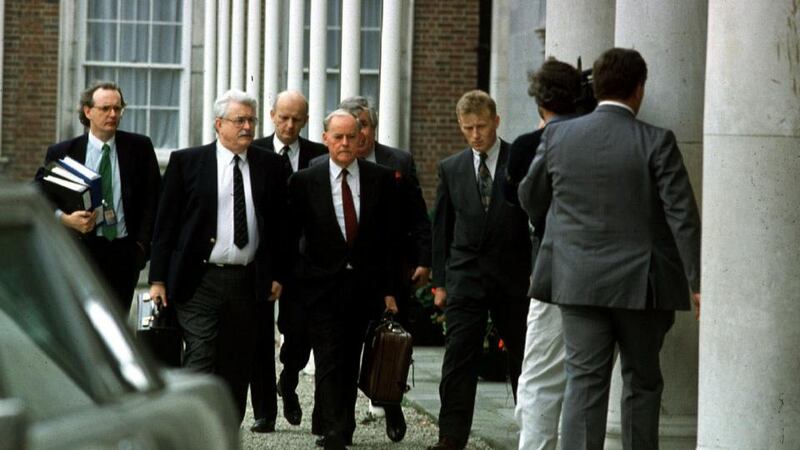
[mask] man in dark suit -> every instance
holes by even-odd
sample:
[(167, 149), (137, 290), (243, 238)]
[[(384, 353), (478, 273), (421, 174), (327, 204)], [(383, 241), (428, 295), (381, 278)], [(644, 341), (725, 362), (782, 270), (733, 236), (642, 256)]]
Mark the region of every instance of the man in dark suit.
[(605, 52), (593, 65), (595, 95), (600, 101), (595, 112), (572, 120), (548, 125), (529, 171), (519, 188), (521, 202), (535, 224), (547, 222), (533, 274), (532, 297), (559, 305), (563, 322), (567, 379), (562, 422), (563, 448), (603, 449), (608, 399), (615, 347), (618, 347), (623, 376), (622, 433), (624, 448), (657, 448), (660, 401), (663, 384), (658, 357), (665, 335), (674, 322), (674, 310), (690, 309), (690, 288), (699, 313), (700, 293), (700, 220), (691, 186), (673, 133), (635, 119), (643, 98), (647, 67), (641, 55), (634, 50), (614, 48)]
[[(277, 409), (276, 391), (283, 397), (283, 415), (291, 425), (300, 425), (302, 417), (302, 412), (297, 394), (298, 374), (307, 363), (311, 351), (306, 322), (301, 301), (298, 297), (296, 281), (289, 275), (285, 281), (279, 303), (278, 328), (285, 338), (280, 350), (280, 361), (284, 365), (276, 387), (274, 348), (274, 328), (265, 326), (257, 329), (252, 376), (250, 382), (251, 399), (255, 420), (250, 430), (256, 432), (273, 432)], [(252, 145), (282, 156), (292, 172), (307, 168), (311, 159), (328, 153), (325, 146), (299, 136), (308, 119), (308, 104), (304, 96), (299, 91), (284, 91), (277, 95), (270, 113), (276, 132), (268, 137), (254, 140)], [(256, 305), (260, 323), (274, 323), (274, 304), (263, 302)], [(292, 263), (288, 260), (279, 262), (288, 266)]]
[[(397, 299), (398, 309), (396, 320), (408, 329), (408, 314), (412, 282), (421, 285), (428, 284), (431, 261), (431, 225), (419, 182), (413, 157), (409, 152), (381, 144), (374, 139), (378, 120), (376, 111), (370, 107), (366, 98), (357, 96), (343, 100), (338, 107), (353, 113), (360, 121), (362, 138), (356, 150), (357, 157), (392, 169), (398, 182), (402, 201), (402, 240), (400, 247), (403, 256), (397, 276), (398, 295)], [(387, 435), (395, 442), (403, 440), (406, 430), (406, 423), (400, 404), (381, 405), (385, 411)]]
[(150, 269), (151, 297), (175, 305), (179, 322), (183, 330), (185, 345), (183, 365), (195, 371), (218, 374), (228, 383), (239, 410), (239, 420), (244, 417), (256, 327), (273, 327), (272, 323), (260, 323), (254, 313), (257, 302), (271, 302), (280, 296), (284, 268), (280, 263), (285, 256), (286, 229), (285, 225), (287, 169), (281, 157), (251, 146), (258, 108), (256, 98), (237, 90), (230, 90), (216, 100), (214, 106), (217, 141), (208, 145), (172, 152), (165, 174), (163, 192), (153, 237), (153, 253)]
[(478, 362), (483, 352), (483, 341), (489, 316), (504, 342), (508, 353), (509, 371), (513, 392), (515, 396), (523, 352), (528, 301), (526, 293), (529, 284), (531, 247), (528, 235), (528, 220), (522, 210), (504, 201), (496, 179), (504, 173), (509, 145), (498, 138), (496, 132), (499, 121), (494, 100), (484, 92), (475, 90), (463, 94), (456, 109), (460, 129), (470, 147), (443, 160), (439, 166), (439, 180), (433, 227), (433, 278), (436, 306), (446, 309), (447, 331), (440, 389), (439, 442), (428, 448), (436, 450), (462, 449), (466, 445), (472, 422), (478, 374)]
[[(103, 196), (106, 206), (95, 212), (79, 211), (68, 213), (57, 211), (60, 221), (66, 226), (78, 232), (81, 240), (115, 294), (123, 313), (127, 316), (139, 274), (149, 257), (152, 232), (158, 201), (161, 178), (152, 142), (147, 136), (122, 131), (118, 128), (125, 106), (124, 98), (118, 85), (110, 82), (100, 82), (91, 86), (80, 95), (79, 121), (89, 129), (87, 134), (48, 147), (44, 165), (68, 156), (104, 175)], [(36, 179), (40, 180), (47, 174), (44, 166), (36, 173)]]
[(309, 328), (316, 369), (317, 406), (321, 413), (323, 437), (318, 443), (328, 449), (342, 449), (351, 442), (355, 426), (355, 406), (360, 355), (368, 321), (378, 316), (384, 309), (397, 313), (393, 272), (396, 240), (394, 205), (398, 202), (393, 171), (371, 163), (357, 160), (353, 146), (359, 134), (358, 120), (346, 110), (335, 110), (324, 119), (323, 140), (330, 153), (329, 159), (294, 174), (290, 180), (289, 193), (293, 222), (292, 229), (298, 233), (299, 251), (296, 273), (301, 297), (305, 304), (309, 322), (314, 324)]

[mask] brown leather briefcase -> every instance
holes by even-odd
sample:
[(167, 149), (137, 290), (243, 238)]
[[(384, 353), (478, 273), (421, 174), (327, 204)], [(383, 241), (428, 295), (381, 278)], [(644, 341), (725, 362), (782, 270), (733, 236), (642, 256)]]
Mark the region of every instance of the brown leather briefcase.
[(389, 317), (384, 317), (367, 335), (363, 354), (358, 386), (367, 397), (377, 404), (397, 404), (401, 402), (403, 394), (409, 390), (407, 383), (408, 372), (412, 361), (412, 337), (400, 324), (394, 321)]

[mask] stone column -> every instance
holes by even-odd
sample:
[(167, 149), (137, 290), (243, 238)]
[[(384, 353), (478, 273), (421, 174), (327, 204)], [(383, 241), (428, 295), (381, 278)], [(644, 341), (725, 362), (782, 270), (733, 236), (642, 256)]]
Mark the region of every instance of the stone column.
[(342, 7), (340, 83), (340, 100), (353, 96), (361, 95), (360, 88), (360, 65), (361, 43), (361, 0), (343, 0)]
[(704, 194), (707, 200), (704, 210), (702, 265), (703, 272), (698, 422), (698, 449), (800, 449), (800, 301), (800, 204), (800, 33), (800, 4), (796, 1), (711, 0), (709, 9), (705, 109)]
[(321, 142), (324, 127), (323, 123), (326, 110), (327, 59), (326, 54), (327, 32), (327, 0), (311, 0), (310, 24), (309, 93), (309, 115), (308, 138), (317, 142)]
[(386, 145), (396, 147), (400, 145), (401, 105), (401, 93), (402, 47), (401, 43), (402, 33), (401, 29), (403, 8), (403, 1), (397, 0), (383, 3), (381, 41), (380, 82), (379, 94), (380, 104), (380, 111), (378, 134), (378, 141)]
[(287, 59), (287, 89), (302, 91), (303, 87), (304, 51), (304, 16), (305, 12), (303, 0), (290, 0), (289, 7), (289, 21)]
[(211, 142), (214, 138), (215, 134), (214, 129), (214, 121), (213, 104), (217, 94), (216, 78), (217, 72), (217, 56), (216, 51), (217, 31), (216, 2), (212, 1), (206, 1), (204, 7), (204, 29), (203, 98), (202, 133), (202, 142)]
[(594, 60), (604, 51), (614, 46), (615, 12), (615, 0), (561, 0), (547, 2), (546, 19), (545, 57), (551, 56), (573, 65), (577, 64), (577, 58), (581, 56), (584, 69), (591, 67)]
[[(665, 2), (658, 0), (617, 0), (615, 46), (638, 49), (648, 64), (648, 78), (645, 88), (645, 97), (638, 118), (642, 120), (674, 131), (699, 204), (702, 185), (703, 102), (708, 0), (676, 0)], [(660, 444), (662, 449), (690, 449), (696, 446), (698, 323), (690, 312), (678, 312), (673, 327), (667, 335), (661, 354), (661, 365), (664, 381), (660, 427)], [(617, 366), (612, 382), (608, 421), (607, 448), (621, 448), (620, 433), (620, 405), (622, 382)]]
[(281, 0), (266, 0), (264, 7), (264, 59), (263, 92), (261, 104), (262, 108), (262, 122), (261, 133), (266, 136), (270, 134), (274, 131), (274, 124), (269, 120), (271, 108), (275, 98), (280, 89), (280, 85), (279, 81), (283, 65), (280, 62), (280, 15), (281, 11), (280, 4)]
[[(262, 54), (261, 47), (262, 31), (261, 33), (262, 15), (262, 2), (250, 0), (247, 4), (246, 70), (246, 75), (245, 86), (247, 92), (259, 98), (261, 94), (261, 85), (260, 78), (262, 74), (261, 65)], [(255, 114), (260, 114), (257, 110)], [(261, 130), (259, 126), (259, 136)]]
[(500, 118), (498, 135), (512, 141), (506, 121), (510, 109), (509, 104), (509, 50), (510, 10), (507, 2), (493, 1), (492, 6), (491, 53), (490, 60), (490, 80), (489, 93), (496, 102), (497, 113)]
[(244, 90), (245, 66), (245, 19), (246, 13), (244, 0), (232, 0), (230, 36), (231, 34), (230, 53), (230, 89)]
[(217, 72), (216, 76), (217, 82), (217, 94), (215, 98), (230, 89), (230, 18), (230, 4), (229, 0), (217, 0), (217, 31), (218, 35), (217, 44)]

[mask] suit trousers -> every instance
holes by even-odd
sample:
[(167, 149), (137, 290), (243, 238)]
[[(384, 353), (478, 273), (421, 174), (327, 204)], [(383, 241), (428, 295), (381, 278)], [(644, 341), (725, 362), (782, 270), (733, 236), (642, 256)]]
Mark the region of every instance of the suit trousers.
[(246, 408), (247, 389), (250, 378), (254, 346), (256, 321), (254, 291), (255, 280), (254, 265), (246, 266), (224, 266), (208, 265), (199, 286), (192, 297), (184, 302), (176, 305), (178, 320), (183, 332), (185, 347), (183, 357), (183, 366), (199, 372), (219, 375), (226, 383), (230, 389), (239, 414), (239, 421), (243, 420)]
[(279, 304), (278, 328), (285, 338), (280, 350), (279, 358), (283, 366), (280, 376), (281, 389), (284, 394), (295, 392), (298, 384), (298, 374), (306, 365), (311, 355), (311, 346), (305, 311), (298, 294), (296, 286), (287, 283), (284, 287)]
[(126, 237), (109, 241), (103, 237), (91, 236), (84, 236), (83, 241), (98, 269), (115, 295), (115, 302), (119, 307), (126, 320), (131, 307), (134, 291), (139, 277), (139, 273), (144, 264), (144, 255), (142, 250), (132, 238)]
[(319, 410), (320, 425), (314, 431), (327, 436), (334, 435), (345, 439), (352, 438), (356, 426), (355, 417), (355, 408), (361, 352), (368, 322), (375, 309), (356, 299), (356, 287), (352, 275), (345, 274), (340, 276), (333, 294), (316, 302), (308, 307), (309, 328), (315, 363), (315, 408)]
[(623, 447), (627, 449), (657, 449), (660, 406), (663, 380), (660, 368), (659, 354), (666, 334), (674, 322), (674, 311), (653, 309), (633, 310), (588, 306), (559, 305), (563, 322), (567, 381), (562, 416), (562, 448), (566, 450), (575, 449), (602, 449), (604, 445), (610, 383), (614, 360), (615, 344), (619, 349), (623, 383), (621, 406), (622, 415), (621, 419)]
[(519, 379), (515, 415), (520, 427), (519, 450), (556, 450), (558, 441), (558, 432), (566, 381), (566, 375), (564, 365), (564, 344), (561, 314), (557, 306), (531, 299), (527, 319), (527, 329), (524, 356), (521, 373)]
[(264, 419), (275, 422), (277, 415), (276, 370), (275, 360), (274, 313), (275, 303), (267, 301), (256, 301), (254, 310), (257, 318), (257, 324), (255, 328), (254, 354), (250, 382), (250, 393), (254, 416), (255, 420)]
[(439, 416), (439, 435), (461, 442), (467, 442), (473, 420), (479, 361), (483, 352), (483, 341), (486, 330), (489, 313), (508, 352), (509, 372), (513, 395), (516, 399), (517, 382), (519, 378), (525, 340), (526, 314), (528, 306), (528, 298), (485, 298), (481, 299), (449, 296), (445, 310), (447, 329), (441, 382), (439, 389), (441, 404)]

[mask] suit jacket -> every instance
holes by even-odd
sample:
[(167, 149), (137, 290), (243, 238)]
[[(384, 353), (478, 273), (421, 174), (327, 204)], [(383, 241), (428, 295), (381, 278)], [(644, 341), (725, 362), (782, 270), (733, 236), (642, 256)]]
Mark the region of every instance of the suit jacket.
[(505, 202), (497, 179), (504, 173), (509, 149), (506, 142), (501, 141), (489, 209), (485, 212), (481, 202), (473, 161), (473, 154), (470, 148), (449, 157), (439, 163), (439, 180), (433, 228), (433, 267), (434, 285), (447, 288), (448, 295), (473, 298), (500, 297), (519, 299), (525, 298), (529, 283), (531, 246), (529, 236), (528, 219), (522, 209)]
[[(324, 155), (328, 153), (327, 148), (322, 144), (308, 140), (302, 137), (298, 137), (299, 145), (299, 154), (298, 171), (308, 167), (311, 160), (321, 155)], [(254, 140), (251, 145), (256, 147), (260, 147), (267, 150), (277, 153), (280, 149), (274, 149), (274, 133), (266, 137)]]
[(391, 170), (366, 161), (358, 161), (360, 186), (360, 210), (357, 237), (352, 246), (348, 246), (336, 219), (330, 182), (329, 167), (331, 163), (329, 158), (291, 176), (289, 184), (290, 205), (293, 218), (292, 229), (297, 231), (299, 254), (295, 273), (302, 290), (301, 297), (307, 305), (312, 305), (333, 293), (341, 277), (350, 272), (358, 287), (359, 298), (376, 299), (376, 308), (382, 307), (384, 295), (398, 295), (392, 274), (397, 260), (395, 245), (397, 241), (396, 212), (393, 207), (397, 201), (396, 184)]
[[(217, 177), (216, 142), (207, 145), (172, 152), (164, 177), (164, 186), (154, 232), (149, 278), (150, 282), (165, 282), (168, 296), (173, 301), (182, 302), (190, 298), (201, 281), (207, 261), (213, 248), (217, 233)], [(257, 300), (266, 300), (273, 280), (283, 282), (285, 272), (280, 264), (276, 264), (287, 250), (286, 209), (286, 189), (288, 173), (283, 160), (280, 156), (251, 146), (247, 153), (250, 170), (250, 180), (259, 236), (259, 245), (255, 257), (256, 283), (254, 294)]]
[[(114, 136), (120, 174), (121, 191), (127, 234), (142, 246), (144, 253), (143, 265), (149, 254), (151, 238), (158, 205), (161, 177), (157, 160), (150, 137), (118, 130)], [(67, 156), (85, 164), (88, 139), (88, 133), (51, 146), (47, 150), (44, 165)], [(46, 175), (44, 166), (37, 171), (36, 179), (40, 180)]]
[(689, 286), (699, 293), (700, 220), (692, 189), (673, 132), (638, 121), (630, 111), (613, 105), (603, 105), (587, 116), (546, 126), (535, 158), (519, 190), (521, 202), (534, 222), (546, 220), (544, 236), (534, 270), (531, 295), (540, 300), (569, 305), (587, 305), (632, 309), (645, 309), (649, 297), (660, 310), (689, 309)]

